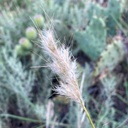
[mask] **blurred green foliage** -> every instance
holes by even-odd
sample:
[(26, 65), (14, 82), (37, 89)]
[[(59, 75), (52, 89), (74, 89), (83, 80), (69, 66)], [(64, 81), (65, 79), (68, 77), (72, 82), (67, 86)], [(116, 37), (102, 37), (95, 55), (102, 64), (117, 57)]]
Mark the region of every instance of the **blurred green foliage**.
[(87, 27), (85, 31), (79, 32), (79, 31), (74, 35), (74, 39), (75, 37), (78, 43), (78, 45), (82, 51), (83, 50), (92, 60), (97, 60), (99, 57), (102, 51), (105, 49), (106, 45), (106, 39), (107, 33), (105, 23), (103, 19), (99, 17), (95, 17), (97, 16), (93, 17), (91, 21), (90, 22), (89, 26)]
[[(38, 34), (34, 38), (30, 38), (26, 32), (26, 29), (30, 27), (34, 28), (34, 32), (40, 32), (47, 29), (52, 26), (54, 29), (56, 38), (66, 45), (71, 47), (74, 55), (78, 61), (80, 57), (83, 61), (81, 65), (86, 65), (85, 67), (79, 66), (78, 70), (82, 73), (81, 78), (83, 82), (83, 95), (86, 105), (90, 112), (97, 128), (127, 128), (128, 88), (128, 73), (127, 48), (128, 25), (127, 23), (128, 19), (127, 1), (125, 0), (120, 1), (116, 0), (101, 1), (95, 2), (96, 1), (91, 2), (87, 0), (81, 0), (79, 1), (73, 0), (9, 0), (0, 0), (0, 127), (15, 128), (19, 126), (29, 128), (45, 127), (45, 123), (47, 123), (49, 118), (51, 118), (50, 125), (56, 128), (67, 127), (72, 128), (83, 127), (91, 128), (85, 116), (80, 109), (78, 105), (74, 104), (72, 101), (68, 102), (62, 99), (53, 98), (55, 108), (52, 116), (47, 110), (50, 96), (52, 96), (52, 86), (57, 85), (57, 77), (46, 68), (40, 68), (41, 65), (45, 67), (46, 61), (50, 61), (40, 48), (41, 44)], [(20, 39), (24, 38), (27, 39), (27, 43), (19, 43)], [(37, 22), (34, 18), (38, 16), (41, 16), (41, 22)], [(107, 66), (112, 70), (105, 72)], [(87, 58), (84, 60), (84, 55), (90, 58), (89, 62)], [(101, 80), (96, 77), (100, 75), (100, 77), (104, 76)], [(80, 56), (78, 55), (80, 51), (84, 53)], [(96, 72), (95, 78), (93, 76)]]

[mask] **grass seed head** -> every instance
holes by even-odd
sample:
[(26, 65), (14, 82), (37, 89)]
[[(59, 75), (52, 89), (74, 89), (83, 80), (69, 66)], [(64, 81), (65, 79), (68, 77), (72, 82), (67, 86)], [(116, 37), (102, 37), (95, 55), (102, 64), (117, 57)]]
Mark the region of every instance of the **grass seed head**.
[(59, 46), (58, 41), (55, 41), (55, 39), (51, 30), (49, 30), (42, 34), (40, 35), (42, 43), (43, 48), (48, 55), (51, 59), (51, 61), (48, 65), (53, 72), (57, 74), (60, 78), (61, 80), (59, 82), (59, 86), (57, 86), (53, 89), (55, 90), (57, 94), (68, 97), (69, 98), (77, 102), (80, 102), (81, 98), (81, 96), (78, 84), (77, 77), (78, 75), (76, 71), (76, 63), (75, 59), (73, 62), (71, 58), (72, 56), (70, 52), (69, 48), (65, 48), (65, 45)]

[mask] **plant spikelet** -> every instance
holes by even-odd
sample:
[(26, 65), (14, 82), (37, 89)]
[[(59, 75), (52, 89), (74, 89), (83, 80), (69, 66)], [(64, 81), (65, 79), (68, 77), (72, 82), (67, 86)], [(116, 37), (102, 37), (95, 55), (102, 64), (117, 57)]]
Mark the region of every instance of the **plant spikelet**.
[(69, 48), (65, 48), (65, 46), (64, 45), (60, 46), (59, 45), (58, 41), (55, 41), (55, 39), (51, 30), (49, 30), (44, 33), (45, 34), (40, 34), (41, 39), (43, 48), (44, 50), (48, 55), (51, 59), (51, 61), (49, 65), (48, 63), (48, 67), (55, 73), (59, 76), (61, 80), (59, 81), (59, 85), (54, 88), (54, 90), (57, 94), (68, 97), (69, 98), (77, 102), (81, 102), (82, 97), (81, 96), (79, 88), (77, 79), (78, 75), (78, 73), (76, 71), (76, 61), (71, 59), (72, 57), (71, 53), (70, 52)]

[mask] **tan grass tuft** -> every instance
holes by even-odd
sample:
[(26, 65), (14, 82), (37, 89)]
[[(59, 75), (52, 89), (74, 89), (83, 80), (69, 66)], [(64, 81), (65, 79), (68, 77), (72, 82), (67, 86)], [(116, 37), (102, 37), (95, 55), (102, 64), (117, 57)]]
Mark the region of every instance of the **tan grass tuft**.
[(51, 59), (51, 63), (49, 64), (48, 65), (54, 73), (55, 73), (59, 76), (61, 80), (59, 81), (59, 85), (54, 88), (55, 92), (60, 95), (65, 96), (81, 104), (81, 106), (84, 110), (89, 120), (92, 127), (92, 128), (96, 128), (95, 127), (89, 114), (84, 104), (80, 91), (78, 84), (77, 77), (78, 75), (76, 71), (77, 67), (76, 64), (76, 60), (72, 61), (71, 56), (72, 58), (71, 52), (70, 54), (69, 48), (65, 48), (65, 46), (64, 45), (60, 46), (59, 45), (57, 41), (55, 41), (55, 39), (51, 30), (49, 30), (44, 33), (45, 34), (40, 34), (40, 39), (41, 37), (42, 44), (44, 51), (48, 54)]
[(58, 41), (55, 41), (55, 39), (51, 30), (48, 31), (44, 32), (46, 33), (40, 35), (43, 47), (43, 48), (48, 55), (51, 59), (51, 63), (49, 64), (48, 65), (54, 73), (55, 73), (60, 77), (61, 81), (59, 83), (60, 85), (55, 87), (54, 89), (56, 92), (56, 93), (67, 97), (77, 102), (80, 102), (81, 98), (82, 100), (81, 96), (77, 80), (77, 77), (78, 75), (76, 71), (76, 60), (72, 61), (71, 56), (72, 58), (71, 52), (70, 54), (69, 48), (65, 48), (65, 45), (59, 46), (60, 45)]

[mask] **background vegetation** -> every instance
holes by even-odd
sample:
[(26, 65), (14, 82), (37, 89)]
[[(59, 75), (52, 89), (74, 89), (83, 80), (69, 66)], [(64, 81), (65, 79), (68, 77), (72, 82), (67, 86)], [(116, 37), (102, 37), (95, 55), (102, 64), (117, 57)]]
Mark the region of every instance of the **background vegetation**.
[(0, 128), (66, 128), (91, 128), (91, 127), (83, 112), (77, 104), (62, 97), (56, 95), (52, 90), (53, 86), (57, 85), (58, 76), (54, 75), (49, 69), (40, 67), (41, 66), (45, 66), (49, 58), (44, 54), (38, 34), (39, 31), (47, 30), (51, 26), (53, 26), (55, 33), (55, 37), (67, 46), (71, 48), (72, 52), (78, 63), (78, 70), (81, 74), (79, 80), (82, 89), (82, 93), (85, 100), (85, 105), (88, 109), (97, 128), (127, 128), (128, 122), (128, 52), (127, 54), (128, 48), (128, 4), (127, 0), (94, 0), (92, 1), (86, 0), (10, 0), (0, 0)]

